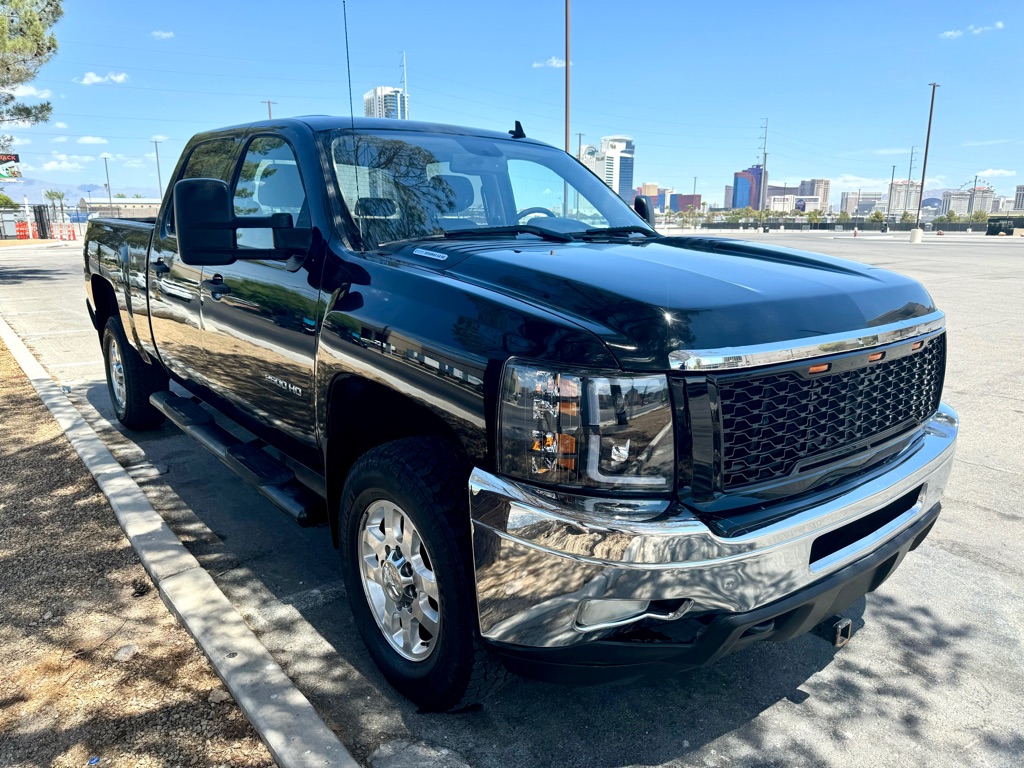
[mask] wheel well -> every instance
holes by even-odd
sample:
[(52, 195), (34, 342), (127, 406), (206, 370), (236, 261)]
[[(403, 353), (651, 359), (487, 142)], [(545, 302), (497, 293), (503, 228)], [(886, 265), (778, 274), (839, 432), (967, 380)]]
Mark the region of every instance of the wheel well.
[(337, 547), (336, 514), (345, 480), (352, 466), (364, 453), (383, 444), (407, 437), (438, 437), (450, 442), (455, 450), (462, 452), (461, 445), (454, 431), (437, 413), (407, 396), (385, 386), (356, 375), (336, 377), (330, 388), (328, 396), (325, 467), (328, 515), (334, 541)]
[(109, 318), (118, 314), (118, 307), (113, 287), (110, 282), (98, 275), (91, 275), (91, 289), (95, 310), (94, 325), (101, 337), (105, 326)]

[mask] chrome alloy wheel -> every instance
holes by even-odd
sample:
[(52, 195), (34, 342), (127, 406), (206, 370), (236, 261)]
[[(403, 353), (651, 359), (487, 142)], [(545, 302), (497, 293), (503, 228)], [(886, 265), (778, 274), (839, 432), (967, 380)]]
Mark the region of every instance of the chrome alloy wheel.
[(118, 343), (117, 338), (111, 338), (108, 349), (107, 362), (114, 397), (119, 410), (125, 408), (126, 396), (126, 391), (125, 378), (123, 366)]
[(377, 624), (391, 647), (404, 658), (413, 661), (424, 661), (434, 650), (439, 639), (440, 611), (438, 587), (431, 559), (419, 533), (406, 513), (398, 506), (388, 500), (376, 500), (367, 507), (360, 520), (360, 570), (364, 593)]

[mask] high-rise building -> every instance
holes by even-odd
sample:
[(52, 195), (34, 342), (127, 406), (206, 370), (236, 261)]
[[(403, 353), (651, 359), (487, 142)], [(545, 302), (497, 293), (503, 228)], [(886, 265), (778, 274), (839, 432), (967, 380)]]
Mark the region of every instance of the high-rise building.
[(990, 187), (979, 187), (972, 190), (968, 213), (973, 213), (979, 211), (990, 212), (994, 196), (994, 189)]
[(408, 97), (402, 89), (386, 86), (378, 86), (364, 94), (364, 116), (369, 117), (395, 119), (408, 119)]
[(818, 197), (820, 200), (820, 206), (819, 210), (828, 210), (829, 206), (830, 179), (811, 179), (809, 180), (801, 180), (797, 194), (801, 197), (807, 198), (812, 197)]
[(702, 202), (701, 195), (671, 193), (667, 195), (667, 203), (666, 210), (670, 210), (674, 212), (684, 212), (688, 210), (700, 211), (702, 207)]
[(880, 206), (882, 198), (882, 193), (855, 192), (843, 192), (841, 198), (841, 203), (840, 210), (855, 216), (864, 216), (870, 214)]
[(943, 192), (940, 210), (940, 215), (945, 215), (951, 212), (961, 215), (968, 215), (969, 211), (971, 192), (966, 190), (950, 191), (948, 190)]
[(991, 213), (1005, 213), (1013, 210), (1014, 198), (1009, 196), (999, 196), (994, 198), (990, 210)]
[(633, 188), (634, 143), (631, 138), (623, 136), (602, 137), (600, 148), (587, 144), (581, 148), (581, 162), (589, 168), (625, 201), (631, 202), (636, 192)]
[(640, 188), (640, 193), (649, 197), (654, 200), (658, 197), (659, 189), (659, 185), (655, 182), (648, 182), (642, 184)]
[(762, 184), (767, 182), (762, 165), (755, 165), (745, 170), (734, 173), (734, 181), (731, 207), (740, 209), (750, 207), (756, 210), (761, 210), (761, 200)]
[(733, 189), (734, 189), (733, 185), (725, 185), (724, 191), (723, 204), (722, 208), (727, 210), (732, 208)]
[(1013, 211), (1024, 211), (1024, 185), (1018, 185), (1016, 187), (1014, 200)]
[(899, 180), (892, 183), (887, 209), (888, 215), (901, 215), (905, 212), (917, 213), (921, 195), (921, 186), (919, 182), (913, 181)]

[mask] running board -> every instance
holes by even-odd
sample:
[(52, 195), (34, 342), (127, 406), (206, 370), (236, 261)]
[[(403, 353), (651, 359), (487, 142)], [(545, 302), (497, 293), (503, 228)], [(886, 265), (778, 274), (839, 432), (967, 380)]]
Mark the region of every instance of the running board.
[(186, 434), (193, 438), (269, 500), (292, 517), (301, 527), (317, 526), (322, 515), (316, 513), (322, 506), (322, 502), (315, 498), (315, 494), (298, 481), (293, 470), (266, 451), (263, 441), (246, 442), (237, 438), (215, 422), (213, 415), (201, 406), (198, 400), (184, 398), (166, 390), (150, 395), (150, 403)]

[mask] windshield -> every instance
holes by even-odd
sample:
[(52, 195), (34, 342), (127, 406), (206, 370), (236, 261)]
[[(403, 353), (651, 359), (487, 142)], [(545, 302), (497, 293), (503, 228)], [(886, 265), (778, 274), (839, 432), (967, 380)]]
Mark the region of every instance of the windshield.
[(567, 235), (597, 229), (650, 227), (599, 179), (565, 153), (548, 146), (472, 136), (393, 131), (355, 133), (344, 129), (324, 132), (338, 186), (366, 249), (393, 241), (442, 236), (453, 233), (460, 237), (487, 235), (490, 228), (503, 227), (489, 234), (516, 234), (508, 227)]

